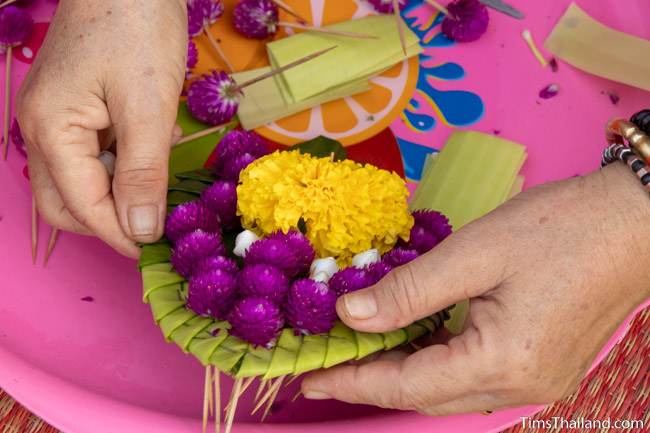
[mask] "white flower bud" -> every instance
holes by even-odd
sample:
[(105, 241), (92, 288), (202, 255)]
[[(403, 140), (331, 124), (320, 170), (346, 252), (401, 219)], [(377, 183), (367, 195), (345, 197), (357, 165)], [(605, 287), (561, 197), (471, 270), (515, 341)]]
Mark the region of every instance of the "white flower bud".
[(312, 262), (310, 269), (310, 274), (313, 280), (320, 274), (325, 274), (324, 276), (322, 275), (318, 278), (326, 278), (326, 280), (321, 280), (324, 282), (328, 281), (339, 269), (336, 260), (332, 257), (327, 257), (325, 258), (317, 259)]
[(233, 250), (234, 254), (240, 257), (245, 257), (248, 250), (252, 244), (260, 239), (255, 233), (249, 230), (245, 230), (237, 235), (235, 242), (235, 246)]
[(378, 249), (370, 249), (363, 252), (356, 254), (352, 259), (352, 266), (362, 269), (380, 261), (381, 259)]

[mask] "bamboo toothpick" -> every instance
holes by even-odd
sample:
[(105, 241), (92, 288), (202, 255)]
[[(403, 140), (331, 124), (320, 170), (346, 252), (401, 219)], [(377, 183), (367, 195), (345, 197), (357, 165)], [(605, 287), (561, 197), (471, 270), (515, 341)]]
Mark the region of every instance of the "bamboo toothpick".
[(6, 6), (8, 6), (18, 1), (19, 0), (8, 0), (0, 4), (0, 9)]
[(291, 400), (292, 403), (295, 402), (302, 393), (302, 390), (298, 390), (298, 391)]
[(304, 23), (308, 21), (305, 19), (301, 16), (290, 6), (283, 1), (281, 0), (272, 0), (273, 4), (274, 3), (280, 8), (300, 21)]
[(403, 22), (401, 18), (399, 4), (399, 0), (393, 0), (393, 4), (394, 14), (399, 35), (401, 45), (402, 49), (404, 55), (407, 56), (407, 52), (404, 31), (403, 26)]
[(206, 381), (208, 392), (208, 413), (209, 417), (213, 416), (213, 401), (214, 403), (213, 389), (212, 368), (209, 366), (208, 368)]
[(251, 413), (251, 415), (255, 414), (272, 396), (275, 392), (280, 386), (285, 376), (281, 376), (270, 386), (264, 395), (259, 401), (256, 405)]
[(300, 375), (296, 375), (292, 377), (286, 382), (285, 387), (287, 387), (289, 386), (296, 380), (300, 377)]
[(208, 27), (204, 27), (204, 33), (208, 39), (213, 48), (226, 65), (228, 69), (228, 72), (234, 72), (234, 67), (230, 62), (221, 48), (219, 44), (211, 33)]
[(212, 127), (206, 129), (183, 137), (177, 142), (176, 141), (175, 145), (180, 145), (209, 135), (218, 132), (223, 129), (235, 124), (235, 121), (231, 121), (226, 123)]
[(9, 129), (11, 114), (11, 74), (12, 52), (12, 47), (10, 44), (6, 50), (6, 58), (5, 81), (4, 117), (3, 122), (3, 146), (2, 151), (4, 160), (7, 160), (7, 155), (9, 143)]
[(220, 378), (221, 374), (219, 370), (215, 367), (213, 376), (214, 380), (214, 391), (215, 399), (214, 397), (215, 427), (215, 433), (220, 433), (221, 429), (221, 419), (222, 415), (221, 406), (221, 395)]
[(279, 22), (278, 24), (279, 26), (293, 28), (320, 33), (329, 34), (359, 39), (380, 39), (376, 36), (367, 34), (352, 32), (342, 31), (314, 26), (305, 24), (294, 23), (286, 22)]
[(335, 45), (330, 47), (311, 54), (301, 58), (286, 65), (263, 74), (237, 85), (233, 90), (233, 92), (238, 92), (242, 89), (263, 80), (271, 77), (278, 74), (286, 71), (323, 55), (338, 47)]
[(266, 387), (266, 386), (269, 381), (267, 379), (263, 379), (261, 380), (254, 399), (254, 402), (257, 402), (261, 394)]
[(529, 29), (525, 29), (522, 33), (522, 36), (528, 45), (533, 54), (543, 67), (545, 67), (548, 65), (548, 61), (546, 59), (542, 54), (536, 44)]
[(278, 385), (268, 401), (264, 412), (261, 419), (261, 422), (265, 422), (264, 421), (269, 414), (274, 403), (282, 387), (282, 383), (284, 380), (285, 376), (281, 376), (278, 380)]
[(205, 371), (204, 390), (203, 412), (202, 417), (202, 433), (206, 433), (207, 429), (208, 418), (209, 406), (209, 395), (211, 386), (210, 381), (210, 366), (207, 366)]
[(43, 266), (46, 267), (48, 263), (50, 257), (56, 245), (58, 237), (59, 231), (57, 228), (53, 227), (52, 226), (50, 238), (48, 244), (46, 254), (44, 260)]
[[(242, 389), (241, 389), (239, 397), (240, 397), (245, 393), (248, 388), (252, 383), (254, 381), (255, 377), (254, 376), (252, 377), (247, 378), (245, 382), (243, 382)], [(230, 405), (230, 401), (229, 403), (225, 408), (226, 411), (229, 410)]]
[(32, 261), (34, 265), (36, 262), (38, 246), (38, 213), (37, 209), (36, 200), (34, 196), (32, 196), (31, 222), (31, 245)]
[(448, 9), (437, 1), (435, 0), (426, 0), (427, 3), (432, 6), (440, 12), (447, 16), (448, 16), (453, 19), (457, 19), (455, 16), (451, 15)]
[(227, 413), (226, 424), (225, 429), (225, 433), (230, 433), (231, 431), (238, 402), (241, 391), (243, 379), (238, 377), (235, 382), (233, 388), (230, 399), (229, 405), (230, 407)]

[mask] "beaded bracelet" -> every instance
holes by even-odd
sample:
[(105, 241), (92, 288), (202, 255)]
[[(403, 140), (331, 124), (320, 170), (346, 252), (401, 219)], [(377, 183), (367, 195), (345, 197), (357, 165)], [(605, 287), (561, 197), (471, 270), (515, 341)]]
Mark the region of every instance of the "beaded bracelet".
[(650, 192), (650, 169), (647, 164), (650, 164), (650, 110), (642, 110), (631, 117), (630, 121), (622, 119), (613, 120), (608, 123), (606, 130), (606, 136), (608, 143), (608, 147), (604, 150), (601, 165), (603, 167), (615, 161), (621, 161), (630, 167), (640, 180), (643, 186)]

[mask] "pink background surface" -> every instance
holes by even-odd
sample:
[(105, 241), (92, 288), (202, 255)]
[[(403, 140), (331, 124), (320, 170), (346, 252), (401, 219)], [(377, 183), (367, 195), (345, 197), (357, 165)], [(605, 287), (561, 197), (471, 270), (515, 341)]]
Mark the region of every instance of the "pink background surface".
[[(176, 346), (165, 343), (151, 317), (149, 308), (141, 302), (140, 279), (134, 262), (119, 257), (97, 240), (63, 234), (48, 269), (32, 266), (29, 251), (30, 193), (22, 172), (24, 160), (11, 148), (9, 161), (0, 167), (0, 272), (2, 276), (0, 312), (0, 386), (45, 419), (68, 433), (139, 432), (199, 432), (203, 371), (196, 360), (181, 353)], [(540, 45), (569, 2), (564, 0), (540, 2), (510, 0), (528, 15), (523, 23), (491, 11), (491, 29), (481, 41), (463, 46), (460, 62), (468, 73), (462, 88), (480, 94), (486, 105), (485, 117), (471, 128), (488, 132), (498, 129), (503, 137), (526, 144), (530, 157), (524, 169), (528, 186), (595, 170), (603, 144), (603, 125), (609, 117), (625, 116), (650, 104), (650, 94), (587, 75), (561, 62), (558, 74), (541, 68), (520, 38), (522, 28), (530, 28)], [(285, 402), (295, 394), (292, 389), (282, 394), (279, 408), (268, 424), (260, 425), (246, 418), (247, 401), (239, 413), (239, 432), (306, 430), (319, 432), (363, 430), (376, 432), (447, 431), (481, 432), (496, 431), (539, 408), (512, 409), (488, 416), (474, 415), (430, 419), (414, 414), (395, 413), (331, 402)], [(643, 22), (650, 6), (646, 0), (582, 0), (577, 2), (596, 18), (616, 28), (650, 39), (650, 28)], [(551, 82), (559, 84), (562, 92), (555, 99), (538, 101), (537, 92)], [(439, 148), (451, 130), (439, 126), (426, 139), (429, 145)], [(27, 67), (17, 61), (13, 79), (18, 84)], [(603, 92), (614, 92), (622, 99), (616, 107)], [(408, 137), (410, 132), (398, 130), (399, 136), (422, 143), (422, 136)], [(35, 14), (43, 20), (48, 16), (50, 5)], [(49, 234), (42, 224), (41, 247)], [(87, 295), (96, 299), (91, 303), (79, 300)], [(454, 87), (454, 82), (441, 83), (439, 88)], [(622, 335), (622, 327), (609, 344)]]

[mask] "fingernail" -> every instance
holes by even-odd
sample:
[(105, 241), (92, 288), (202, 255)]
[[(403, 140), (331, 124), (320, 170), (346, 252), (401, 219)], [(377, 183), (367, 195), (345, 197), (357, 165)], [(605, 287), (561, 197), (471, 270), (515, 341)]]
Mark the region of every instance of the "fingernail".
[(333, 398), (329, 395), (323, 392), (317, 391), (308, 391), (304, 393), (304, 397), (307, 399), (316, 400), (323, 400), (329, 399)]
[(362, 320), (374, 317), (377, 313), (377, 306), (376, 301), (373, 295), (369, 293), (359, 293), (357, 294), (351, 294), (344, 296), (344, 305), (349, 315), (353, 318)]
[(158, 208), (154, 205), (145, 205), (143, 206), (135, 206), (130, 208), (128, 212), (128, 217), (131, 234), (138, 237), (143, 236), (152, 236), (157, 232), (158, 218)]

